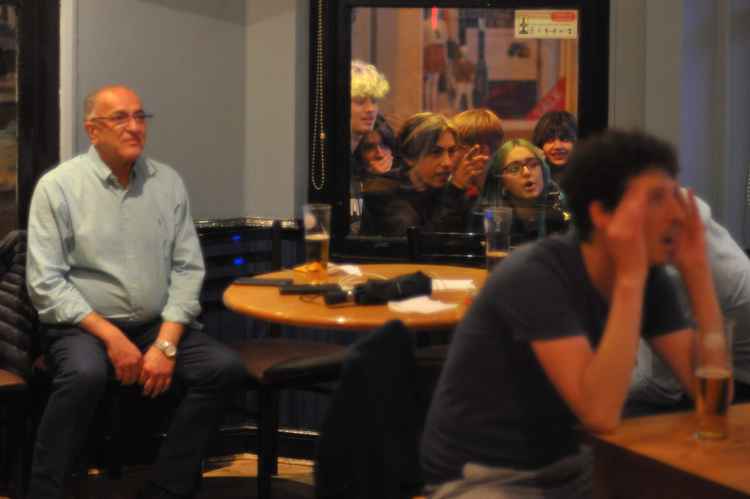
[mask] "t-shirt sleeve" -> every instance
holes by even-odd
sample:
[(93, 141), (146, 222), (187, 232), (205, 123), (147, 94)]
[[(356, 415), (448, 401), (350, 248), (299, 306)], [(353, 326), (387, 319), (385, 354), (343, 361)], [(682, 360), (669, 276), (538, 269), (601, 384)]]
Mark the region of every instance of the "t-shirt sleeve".
[(688, 328), (692, 326), (680, 302), (675, 280), (668, 273), (664, 267), (660, 266), (652, 269), (649, 274), (646, 290), (643, 313), (642, 334), (643, 338), (650, 338)]
[(567, 269), (557, 267), (554, 261), (533, 254), (525, 255), (513, 255), (504, 262), (502, 272), (494, 272), (489, 281), (489, 294), (505, 321), (512, 336), (515, 341), (528, 341), (549, 339), (573, 336), (586, 335), (585, 329), (579, 318), (574, 301), (579, 294), (572, 289)]

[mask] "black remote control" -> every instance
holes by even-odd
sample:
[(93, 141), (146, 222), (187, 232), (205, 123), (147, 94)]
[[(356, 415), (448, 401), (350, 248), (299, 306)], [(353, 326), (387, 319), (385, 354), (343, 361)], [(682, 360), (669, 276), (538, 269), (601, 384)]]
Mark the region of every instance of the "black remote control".
[(269, 278), (245, 277), (239, 277), (233, 281), (233, 284), (243, 285), (266, 286), (280, 286), (291, 285), (294, 281), (291, 279), (277, 278), (279, 279)]
[(319, 284), (315, 285), (311, 284), (293, 284), (280, 287), (280, 294), (324, 294), (331, 291), (340, 291), (341, 289), (338, 284)]

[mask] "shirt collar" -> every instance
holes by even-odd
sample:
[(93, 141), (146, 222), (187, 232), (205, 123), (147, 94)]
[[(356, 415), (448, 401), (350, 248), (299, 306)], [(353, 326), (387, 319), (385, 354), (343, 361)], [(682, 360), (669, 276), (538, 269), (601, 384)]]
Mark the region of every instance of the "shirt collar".
[[(92, 144), (87, 153), (87, 155), (93, 164), (94, 172), (102, 182), (112, 181), (116, 181), (116, 178), (109, 167), (101, 158), (96, 148)], [(156, 172), (155, 168), (141, 155), (136, 161), (132, 170), (131, 171), (131, 177), (134, 178), (150, 176), (154, 175)]]

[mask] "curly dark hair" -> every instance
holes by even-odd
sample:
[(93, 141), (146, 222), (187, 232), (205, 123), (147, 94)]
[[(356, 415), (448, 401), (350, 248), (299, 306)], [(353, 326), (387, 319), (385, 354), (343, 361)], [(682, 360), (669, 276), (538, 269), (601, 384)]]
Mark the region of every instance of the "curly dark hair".
[(576, 227), (582, 240), (589, 240), (592, 230), (592, 224), (589, 214), (589, 207), (592, 202), (599, 200), (608, 211), (614, 210), (620, 201), (630, 179), (648, 170), (659, 169), (674, 177), (679, 173), (679, 167), (675, 150), (669, 143), (643, 132), (611, 129), (591, 137), (579, 143), (574, 149), (568, 164), (567, 172), (561, 183), (561, 187), (564, 193)]

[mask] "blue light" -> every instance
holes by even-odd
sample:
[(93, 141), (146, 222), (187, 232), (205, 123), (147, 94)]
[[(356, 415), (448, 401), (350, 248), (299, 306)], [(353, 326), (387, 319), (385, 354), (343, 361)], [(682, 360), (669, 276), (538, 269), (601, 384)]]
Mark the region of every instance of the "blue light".
[(238, 234), (233, 234), (231, 237), (232, 241), (238, 242), (241, 241), (241, 236)]
[(245, 264), (246, 262), (244, 258), (242, 257), (237, 257), (233, 260), (233, 264), (236, 266), (240, 266)]

